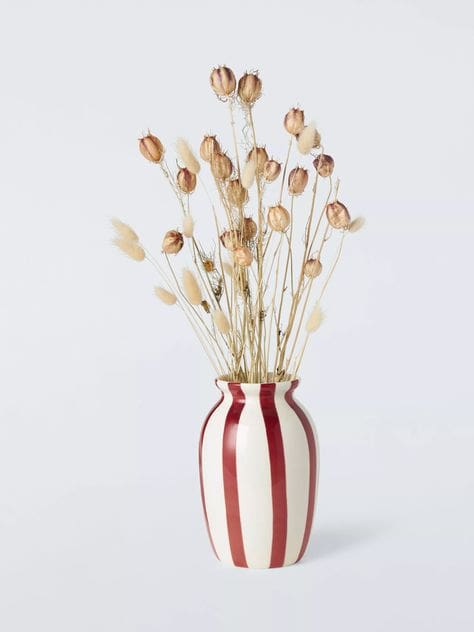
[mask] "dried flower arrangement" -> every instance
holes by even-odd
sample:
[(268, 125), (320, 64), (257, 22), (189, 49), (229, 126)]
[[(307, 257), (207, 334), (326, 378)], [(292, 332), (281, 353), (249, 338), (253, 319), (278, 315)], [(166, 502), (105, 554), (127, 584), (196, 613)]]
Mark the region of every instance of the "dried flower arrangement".
[[(139, 140), (140, 153), (150, 162), (157, 164), (176, 195), (182, 217), (180, 230), (172, 229), (165, 233), (162, 243), (162, 257), (158, 260), (146, 250), (134, 230), (119, 220), (113, 220), (116, 236), (114, 242), (123, 252), (136, 261), (148, 260), (158, 270), (163, 285), (155, 288), (156, 296), (166, 305), (179, 307), (191, 325), (218, 375), (226, 380), (245, 383), (277, 382), (296, 378), (309, 338), (320, 326), (324, 315), (319, 305), (341, 255), (346, 234), (358, 231), (365, 221), (361, 217), (351, 220), (347, 207), (338, 198), (339, 180), (333, 181), (334, 159), (324, 151), (319, 133), (312, 123), (306, 124), (303, 109), (292, 107), (282, 121), (289, 138), (288, 147), (283, 164), (269, 156), (266, 146), (257, 141), (253, 110), (262, 93), (262, 82), (257, 72), (246, 72), (238, 81), (230, 68), (222, 65), (211, 72), (210, 83), (215, 95), (228, 107), (233, 150), (232, 158), (223, 150), (216, 136), (206, 135), (199, 148), (200, 159), (208, 165), (217, 196), (217, 204), (212, 200), (201, 177), (201, 164), (184, 138), (176, 141), (177, 173), (173, 172), (165, 158), (165, 147), (151, 132)], [(203, 187), (209, 200), (209, 218), (216, 230), (215, 251), (211, 256), (197, 238), (191, 208), (192, 195), (198, 185)], [(297, 216), (302, 218), (303, 193), (310, 188), (304, 219), (301, 254), (295, 252)], [(314, 171), (310, 181), (309, 168), (290, 165), (294, 148), (302, 156), (310, 156)], [(334, 235), (338, 238), (334, 254), (328, 265), (322, 262), (329, 241)], [(239, 112), (245, 121), (240, 141), (237, 136), (235, 117)], [(188, 268), (180, 262), (185, 241), (189, 248), (190, 260)], [(316, 297), (311, 293), (322, 278)], [(324, 188), (321, 205), (317, 195)]]

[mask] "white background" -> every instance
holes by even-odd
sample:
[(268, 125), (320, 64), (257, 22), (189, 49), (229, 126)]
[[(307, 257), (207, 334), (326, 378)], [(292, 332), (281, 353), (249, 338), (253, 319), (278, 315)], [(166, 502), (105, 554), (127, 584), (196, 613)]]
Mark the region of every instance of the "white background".
[[(471, 601), (474, 565), (472, 356), (473, 118), (474, 9), (469, 1), (297, 1), (282, 3), (49, 1), (1, 3), (0, 196), (0, 628), (6, 632), (117, 632), (259, 630), (472, 631), (474, 623)], [(209, 70), (225, 62), (238, 72), (259, 67), (266, 92), (254, 111), (261, 135), (278, 157), (287, 143), (280, 121), (289, 107), (299, 102), (316, 121), (342, 180), (341, 197), (354, 213), (368, 217), (367, 229), (351, 239), (325, 301), (327, 319), (308, 355), (298, 396), (315, 418), (321, 444), (320, 494), (313, 540), (304, 562), (289, 569), (257, 572), (222, 568), (211, 554), (201, 515), (196, 456), (200, 424), (217, 396), (210, 367), (183, 321), (153, 297), (154, 271), (121, 257), (110, 245), (109, 217), (114, 214), (131, 223), (158, 254), (162, 233), (176, 224), (177, 209), (157, 170), (138, 154), (136, 138), (149, 127), (171, 148), (176, 137), (184, 134), (195, 146), (205, 132), (223, 130), (226, 112), (208, 88)]]

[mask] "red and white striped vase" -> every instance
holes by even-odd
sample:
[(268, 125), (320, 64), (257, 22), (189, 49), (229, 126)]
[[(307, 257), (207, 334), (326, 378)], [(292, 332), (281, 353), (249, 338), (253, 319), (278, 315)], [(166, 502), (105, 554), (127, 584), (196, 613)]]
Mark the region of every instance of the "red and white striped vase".
[(199, 467), (203, 508), (212, 547), (218, 559), (229, 565), (252, 568), (272, 568), (290, 565), (300, 560), (308, 544), (315, 505), (319, 465), (317, 436), (308, 415), (292, 396), (299, 380), (278, 383), (256, 384), (235, 383), (216, 380), (222, 397), (206, 418), (201, 433), (199, 449)]

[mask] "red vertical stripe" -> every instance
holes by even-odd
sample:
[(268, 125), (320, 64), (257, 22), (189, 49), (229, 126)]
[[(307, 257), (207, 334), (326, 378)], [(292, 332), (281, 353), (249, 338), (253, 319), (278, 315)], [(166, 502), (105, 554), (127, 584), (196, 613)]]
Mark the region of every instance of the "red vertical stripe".
[(293, 392), (298, 384), (298, 380), (294, 380), (290, 388), (285, 394), (285, 400), (297, 415), (304, 429), (308, 443), (309, 455), (309, 461), (310, 477), (309, 486), (308, 505), (306, 525), (301, 548), (296, 561), (301, 559), (307, 547), (310, 535), (313, 518), (315, 502), (317, 456), (316, 455), (316, 446), (313, 431), (310, 422), (304, 412), (298, 405), (293, 398)]
[(223, 436), (223, 476), (227, 523), (230, 547), (233, 561), (236, 566), (247, 567), (243, 541), (240, 513), (238, 490), (236, 446), (238, 426), (241, 414), (245, 404), (245, 395), (240, 385), (236, 383), (228, 383), (233, 400), (226, 417)]
[(206, 506), (204, 492), (203, 478), (202, 465), (202, 449), (205, 431), (208, 423), (210, 419), (218, 407), (222, 404), (224, 398), (224, 394), (222, 391), (220, 400), (217, 403), (211, 410), (206, 418), (201, 431), (199, 443), (199, 470), (200, 480), (201, 496), (203, 508), (207, 530), (212, 547), (217, 558), (220, 559), (215, 548), (210, 530), (209, 525)]
[(260, 388), (260, 403), (265, 425), (269, 452), (271, 476), (273, 517), (273, 531), (270, 567), (278, 567), (283, 565), (285, 556), (287, 533), (287, 507), (285, 462), (283, 442), (279, 419), (275, 403), (275, 384), (262, 384)]

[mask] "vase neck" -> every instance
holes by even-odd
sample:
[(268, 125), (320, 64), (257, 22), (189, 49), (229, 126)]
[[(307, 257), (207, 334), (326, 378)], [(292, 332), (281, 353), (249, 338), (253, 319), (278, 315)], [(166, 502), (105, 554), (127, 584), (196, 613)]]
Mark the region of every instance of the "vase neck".
[(246, 383), (228, 382), (221, 380), (216, 380), (216, 384), (223, 394), (225, 399), (230, 398), (236, 401), (242, 401), (255, 399), (266, 400), (284, 397), (292, 397), (293, 392), (299, 384), (299, 380), (271, 383), (258, 384), (254, 383)]

